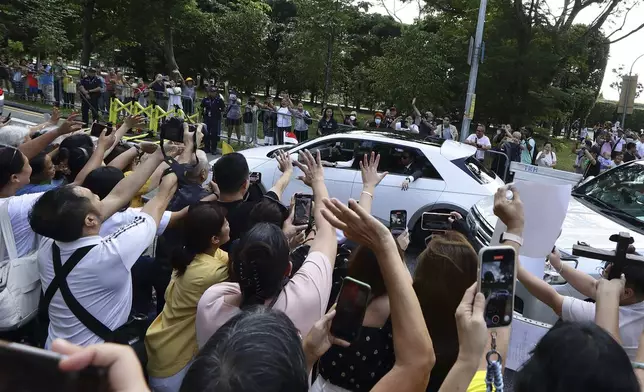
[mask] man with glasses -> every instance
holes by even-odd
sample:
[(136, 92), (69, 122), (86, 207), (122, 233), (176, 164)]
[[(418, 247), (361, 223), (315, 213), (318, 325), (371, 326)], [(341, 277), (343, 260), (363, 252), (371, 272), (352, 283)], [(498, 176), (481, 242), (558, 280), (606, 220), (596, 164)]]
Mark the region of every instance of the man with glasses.
[(401, 186), (402, 191), (407, 191), (410, 184), (422, 176), (423, 172), (423, 168), (421, 164), (416, 161), (416, 156), (414, 152), (408, 150), (404, 150), (401, 155), (399, 160), (400, 170), (403, 175), (407, 175)]

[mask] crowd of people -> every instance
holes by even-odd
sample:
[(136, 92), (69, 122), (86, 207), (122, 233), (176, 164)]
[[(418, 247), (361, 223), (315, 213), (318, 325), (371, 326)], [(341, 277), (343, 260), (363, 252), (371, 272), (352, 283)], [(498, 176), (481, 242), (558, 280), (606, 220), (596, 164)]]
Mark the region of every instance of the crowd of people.
[[(202, 146), (208, 135), (203, 124), (192, 130), (185, 124), (183, 143), (131, 145), (121, 140), (128, 130), (142, 125), (143, 117), (129, 117), (115, 132), (94, 138), (78, 131), (83, 124), (74, 114), (60, 124), (58, 116), (34, 128), (7, 126), (0, 131), (0, 212), (11, 230), (13, 253), (2, 254), (3, 261), (32, 260), (43, 295), (25, 341), (68, 356), (59, 365), (66, 372), (92, 365), (108, 368), (110, 388), (117, 391), (445, 391), (482, 391), (501, 381), (488, 370), (488, 355), (494, 348), (503, 362), (507, 357), (511, 326), (488, 330), (484, 317), (485, 297), (476, 289), (478, 258), (467, 223), (459, 213), (450, 214), (451, 230), (432, 236), (418, 257), (413, 275), (406, 269), (404, 253), (409, 244), (409, 231), (396, 235), (370, 214), (375, 189), (387, 174), (378, 171), (380, 157), (371, 151), (359, 162), (363, 186), (359, 201), (339, 202), (326, 191), (324, 162), (319, 151), (302, 151), (296, 161), (280, 150), (275, 155), (280, 173), (268, 192), (252, 180), (246, 158), (237, 152), (221, 156), (211, 168)], [(640, 344), (644, 322), (644, 266), (625, 267), (622, 279), (594, 279), (563, 264), (554, 252), (549, 262), (574, 287), (598, 303), (585, 302), (559, 295), (552, 287), (517, 264), (517, 280), (564, 319), (543, 337), (515, 378), (515, 391), (640, 391), (638, 379), (644, 380), (644, 344)], [(339, 310), (334, 306), (345, 277), (358, 280), (371, 288), (361, 327), (351, 342), (330, 334)], [(506, 185), (495, 194), (494, 212), (512, 235), (502, 243), (519, 251), (524, 224), (523, 204), (517, 189)], [(283, 194), (290, 181), (302, 181), (312, 192), (312, 217), (303, 225), (294, 224), (294, 200), (284, 200)], [(284, 95), (276, 111), (278, 129), (293, 126), (278, 116), (302, 112)], [(435, 130), (445, 137), (458, 137), (446, 118)], [(482, 128), (468, 142), (489, 149)], [(216, 91), (208, 97), (215, 111), (224, 104)], [(295, 166), (303, 173), (299, 180), (292, 179)], [(141, 197), (153, 190), (157, 191), (147, 203)], [(520, 137), (506, 128), (506, 139)], [(327, 111), (324, 115), (327, 124), (334, 116)]]

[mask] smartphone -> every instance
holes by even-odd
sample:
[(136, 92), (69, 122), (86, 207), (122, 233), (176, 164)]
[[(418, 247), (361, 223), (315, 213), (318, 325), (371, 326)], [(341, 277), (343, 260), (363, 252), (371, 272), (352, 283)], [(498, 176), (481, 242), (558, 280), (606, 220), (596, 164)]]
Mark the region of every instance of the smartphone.
[(485, 307), (484, 316), (488, 328), (500, 327), (510, 325), (513, 317), (513, 310), (515, 286), (515, 252), (514, 248), (507, 246), (492, 246), (482, 248), (479, 253), (478, 276), (478, 290), (484, 294), (486, 303)]
[(436, 232), (450, 230), (452, 226), (449, 220), (451, 215), (446, 213), (440, 213), (424, 212), (421, 218), (421, 229), (423, 230)]
[(259, 172), (251, 172), (249, 176), (249, 180), (251, 184), (260, 183), (261, 183), (261, 173)]
[(370, 295), (371, 287), (365, 283), (349, 277), (345, 277), (338, 295), (336, 310), (336, 314), (332, 322), (330, 330), (332, 335), (351, 343), (355, 341), (360, 335), (362, 325)]
[(91, 127), (90, 134), (92, 136), (96, 137), (100, 137), (100, 136), (104, 129), (107, 129), (106, 136), (108, 136), (112, 133), (113, 129), (112, 124), (110, 123), (106, 123), (94, 122)]
[(310, 221), (312, 213), (313, 201), (313, 195), (309, 194), (295, 194), (295, 207), (293, 223), (295, 225), (308, 225)]
[(72, 372), (64, 372), (60, 370), (58, 365), (63, 356), (58, 353), (16, 343), (0, 341), (0, 383), (3, 387), (2, 390), (19, 390), (23, 392), (36, 392), (49, 391), (54, 392), (109, 391), (109, 384), (106, 368), (89, 367), (80, 371)]
[(391, 233), (395, 236), (400, 234), (406, 229), (407, 221), (407, 210), (390, 210), (390, 229)]

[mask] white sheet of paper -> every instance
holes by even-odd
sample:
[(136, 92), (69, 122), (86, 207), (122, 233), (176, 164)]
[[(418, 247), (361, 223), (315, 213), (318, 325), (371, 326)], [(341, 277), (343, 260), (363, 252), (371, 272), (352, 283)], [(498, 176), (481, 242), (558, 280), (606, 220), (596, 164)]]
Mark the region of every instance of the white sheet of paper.
[(511, 333), (506, 362), (505, 361), (506, 368), (517, 371), (530, 357), (530, 353), (541, 339), (550, 329), (551, 325), (539, 322), (515, 315), (511, 327)]
[[(537, 276), (542, 277), (545, 266), (545, 258), (551, 251), (560, 233), (562, 225), (566, 215), (571, 195), (571, 185), (549, 185), (541, 183), (519, 182), (515, 184), (524, 206), (525, 222), (523, 234), (524, 243), (520, 250), (521, 261), (529, 262), (523, 266)], [(498, 245), (501, 234), (508, 228), (499, 219), (492, 237), (491, 244)]]

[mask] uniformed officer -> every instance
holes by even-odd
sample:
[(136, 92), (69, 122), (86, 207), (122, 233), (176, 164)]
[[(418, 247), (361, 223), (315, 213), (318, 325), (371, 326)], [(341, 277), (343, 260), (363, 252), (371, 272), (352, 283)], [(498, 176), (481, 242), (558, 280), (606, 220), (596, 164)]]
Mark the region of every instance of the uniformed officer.
[(96, 69), (91, 67), (88, 70), (88, 75), (80, 81), (80, 90), (82, 117), (84, 123), (89, 127), (89, 111), (91, 108), (93, 120), (97, 122), (99, 117), (98, 108), (98, 104), (101, 94), (101, 90), (103, 86), (101, 80), (96, 75)]
[(225, 103), (218, 91), (216, 87), (209, 87), (209, 95), (202, 100), (202, 116), (206, 125), (206, 129), (204, 133), (204, 139), (205, 151), (215, 153), (218, 145), (220, 135), (222, 115), (225, 107)]

